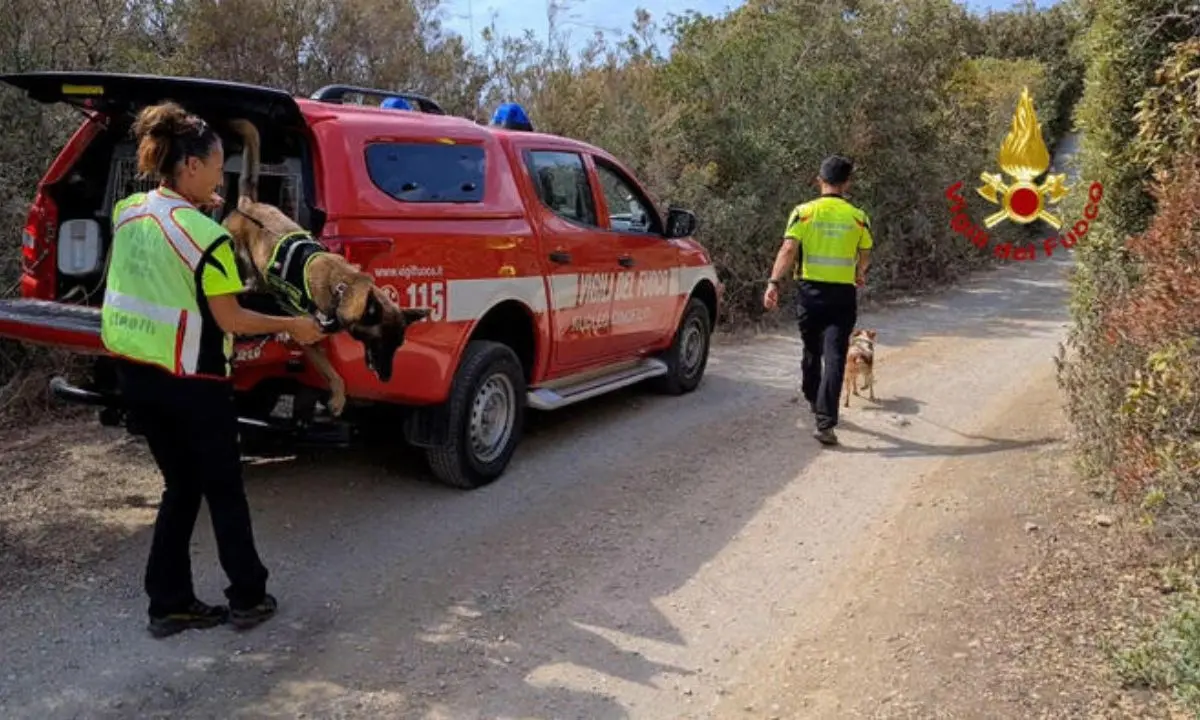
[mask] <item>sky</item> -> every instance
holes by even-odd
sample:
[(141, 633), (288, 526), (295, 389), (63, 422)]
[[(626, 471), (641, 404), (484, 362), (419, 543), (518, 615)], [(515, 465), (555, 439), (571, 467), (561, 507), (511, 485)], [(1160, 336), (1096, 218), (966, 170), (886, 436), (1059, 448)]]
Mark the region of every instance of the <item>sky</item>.
[[(570, 33), (573, 44), (584, 42), (592, 37), (596, 29), (625, 35), (632, 24), (636, 8), (641, 7), (649, 11), (656, 22), (664, 23), (669, 13), (682, 14), (688, 10), (695, 10), (708, 15), (721, 14), (742, 3), (738, 0), (629, 0), (625, 2), (596, 0), (567, 0), (568, 8), (560, 14), (558, 21), (561, 30)], [(548, 28), (546, 0), (447, 0), (444, 4), (449, 15), (445, 20), (445, 27), (467, 37), (471, 26), (470, 20), (473, 15), (476, 34), (489, 23), (492, 13), (496, 13), (496, 25), (503, 35), (517, 35), (529, 28), (543, 38)]]
[[(688, 9), (711, 15), (721, 14), (741, 4), (741, 0), (629, 0), (625, 3), (597, 0), (570, 0), (570, 7), (559, 20), (560, 27), (571, 35), (572, 45), (577, 47), (588, 40), (596, 29), (615, 32), (624, 37), (632, 23), (635, 9), (639, 6), (649, 11), (653, 19), (661, 24), (670, 13), (681, 14)], [(469, 39), (473, 25), (475, 38), (483, 27), (487, 26), (494, 11), (498, 29), (504, 35), (519, 35), (529, 28), (543, 38), (548, 26), (545, 0), (445, 0), (444, 27)], [(1015, 0), (966, 0), (967, 7), (979, 13), (988, 9), (1005, 10), (1015, 4)], [(1054, 0), (1038, 0), (1039, 7), (1052, 4)]]

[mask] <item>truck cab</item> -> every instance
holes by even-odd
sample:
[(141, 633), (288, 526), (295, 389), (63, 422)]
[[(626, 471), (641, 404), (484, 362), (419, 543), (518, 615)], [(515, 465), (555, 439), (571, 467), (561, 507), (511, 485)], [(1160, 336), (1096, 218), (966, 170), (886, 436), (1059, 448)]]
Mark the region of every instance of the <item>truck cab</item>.
[[(617, 158), (585, 142), (537, 132), (519, 106), (503, 105), (487, 125), (447, 114), (434, 100), (409, 93), (334, 84), (303, 99), (275, 89), (206, 79), (81, 72), (42, 72), (0, 76), (39, 102), (70, 102), (87, 116), (39, 182), (24, 231), (21, 298), (0, 301), (0, 336), (94, 355), (94, 375), (84, 383), (53, 380), (53, 392), (65, 399), (99, 405), (102, 421), (116, 425), (124, 419), (99, 331), (113, 203), (149, 184), (136, 176), (131, 121), (141, 107), (171, 98), (221, 130), (227, 157), (225, 204), (212, 212), (217, 221), (234, 205), (241, 162), (239, 137), (226, 123), (241, 118), (256, 123), (263, 139), (260, 199), (280, 207), (326, 247), (360, 268), (399, 306), (429, 308), (429, 319), (410, 327), (386, 383), (366, 369), (362, 344), (342, 332), (321, 341), (353, 404), (336, 423), (323, 413), (324, 381), (282, 337), (238, 338), (233, 376), (245, 428), (347, 439), (357, 420), (380, 408), (398, 410), (395, 436), (423, 448), (438, 479), (461, 488), (479, 487), (500, 478), (518, 446), (526, 410), (550, 411), (645, 380), (674, 395), (694, 390), (701, 381), (719, 308), (719, 285), (707, 251), (692, 238), (698, 222), (686, 209), (661, 211), (638, 180)], [(264, 312), (281, 312), (271, 297), (246, 294), (242, 304)]]

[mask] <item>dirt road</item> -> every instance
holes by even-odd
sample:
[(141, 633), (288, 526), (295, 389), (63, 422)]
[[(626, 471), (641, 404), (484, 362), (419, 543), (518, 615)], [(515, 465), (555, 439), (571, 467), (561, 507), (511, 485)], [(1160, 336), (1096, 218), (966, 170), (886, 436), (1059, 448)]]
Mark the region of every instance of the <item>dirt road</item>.
[[(536, 421), (509, 474), (493, 486), (465, 494), (389, 473), (382, 458), (324, 456), (250, 467), (247, 480), (260, 546), (282, 607), (277, 619), (245, 635), (223, 628), (156, 641), (145, 633), (140, 581), (159, 482), (139, 443), (86, 423), (31, 429), (4, 437), (0, 502), (0, 649), (0, 716), (7, 718), (111, 717), (668, 718), (726, 717), (733, 693), (754, 694), (754, 703), (730, 711), (741, 717), (771, 717), (771, 689), (761, 687), (763, 665), (792, 639), (810, 636), (854, 597), (855, 588), (839, 586), (864, 548), (898, 520), (921, 479), (961, 458), (995, 456), (1056, 441), (1056, 437), (989, 437), (978, 433), (1028, 391), (1031, 373), (1046, 376), (1067, 322), (1061, 263), (1043, 260), (989, 273), (950, 293), (863, 316), (860, 324), (880, 329), (878, 404), (855, 398), (840, 427), (842, 449), (821, 449), (809, 436), (812, 421), (791, 400), (798, 363), (798, 345), (791, 334), (716, 347), (705, 384), (691, 396), (671, 400), (634, 390)], [(205, 511), (201, 512), (193, 561), (200, 597), (219, 601), (222, 584)]]

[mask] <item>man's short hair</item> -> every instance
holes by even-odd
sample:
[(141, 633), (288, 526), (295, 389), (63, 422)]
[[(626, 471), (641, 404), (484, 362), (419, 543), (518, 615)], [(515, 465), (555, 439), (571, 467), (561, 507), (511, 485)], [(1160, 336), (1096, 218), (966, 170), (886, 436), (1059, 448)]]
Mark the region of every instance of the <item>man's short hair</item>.
[(822, 162), (820, 169), (819, 177), (826, 182), (832, 185), (840, 185), (849, 180), (854, 168), (852, 161), (845, 157), (840, 155), (831, 155)]

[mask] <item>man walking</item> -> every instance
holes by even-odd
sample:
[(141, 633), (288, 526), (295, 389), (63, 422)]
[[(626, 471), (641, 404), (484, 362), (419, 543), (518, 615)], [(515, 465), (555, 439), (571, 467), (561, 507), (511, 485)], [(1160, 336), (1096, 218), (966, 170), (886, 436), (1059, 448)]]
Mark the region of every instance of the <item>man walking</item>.
[(764, 297), (764, 308), (771, 310), (778, 306), (778, 286), (787, 270), (792, 269), (794, 278), (798, 280), (797, 315), (803, 346), (801, 390), (816, 419), (815, 438), (824, 445), (837, 445), (834, 429), (838, 421), (838, 406), (850, 338), (857, 320), (857, 287), (863, 286), (873, 241), (867, 214), (847, 201), (844, 195), (849, 186), (853, 165), (848, 159), (834, 154), (822, 163), (818, 177), (822, 196), (796, 207), (789, 216), (782, 244), (777, 255)]

